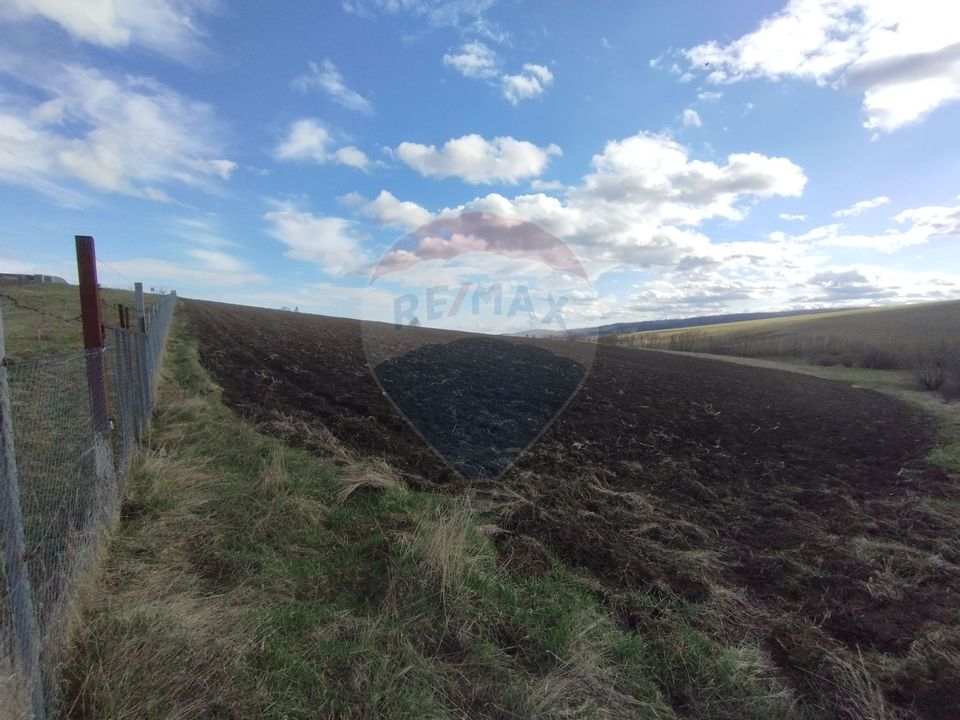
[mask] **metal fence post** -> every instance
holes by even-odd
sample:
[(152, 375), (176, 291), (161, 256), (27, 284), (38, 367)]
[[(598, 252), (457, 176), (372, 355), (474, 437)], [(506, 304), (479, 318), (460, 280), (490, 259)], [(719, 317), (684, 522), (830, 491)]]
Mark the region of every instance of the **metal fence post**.
[(151, 330), (145, 309), (142, 282), (136, 282), (135, 287), (135, 305), (137, 317), (137, 329), (142, 336), (141, 341), (137, 342), (138, 358), (138, 363), (140, 367), (140, 391), (143, 398), (142, 409), (143, 414), (142, 419), (143, 427), (147, 426), (152, 408), (152, 389), (151, 385), (152, 371), (152, 363), (147, 350), (147, 341)]
[(99, 433), (109, 433), (109, 422), (105, 376), (105, 368), (102, 351), (104, 335), (93, 238), (89, 236), (75, 236), (80, 293), (81, 315), (82, 319), (84, 346), (88, 353), (87, 357), (88, 381), (93, 415), (94, 429)]
[(87, 352), (86, 357), (87, 380), (92, 412), (94, 470), (101, 487), (109, 487), (116, 482), (115, 464), (110, 443), (110, 425), (104, 351), (104, 328), (102, 320), (100, 295), (97, 277), (94, 239), (90, 236), (75, 236), (84, 345)]
[(19, 480), (14, 450), (11, 404), (5, 364), (5, 345), (2, 312), (0, 312), (0, 516), (3, 526), (4, 560), (19, 665), (31, 690), (30, 700), (34, 718), (40, 720), (45, 717), (44, 706), (44, 694), (39, 662), (39, 634), (25, 558), (25, 542), (20, 501)]

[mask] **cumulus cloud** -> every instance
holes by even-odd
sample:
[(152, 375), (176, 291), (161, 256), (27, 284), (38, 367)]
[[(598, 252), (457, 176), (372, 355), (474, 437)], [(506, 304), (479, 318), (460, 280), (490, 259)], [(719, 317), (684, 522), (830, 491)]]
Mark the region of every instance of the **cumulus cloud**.
[(296, 78), (292, 83), (293, 87), (305, 93), (314, 90), (319, 90), (327, 95), (338, 104), (351, 110), (367, 114), (372, 113), (373, 109), (372, 103), (358, 92), (347, 86), (342, 75), (336, 66), (330, 59), (326, 58), (319, 65), (313, 62), (308, 63), (308, 72)]
[(424, 176), (438, 178), (457, 177), (470, 184), (488, 184), (498, 182), (514, 184), (525, 178), (538, 176), (543, 172), (552, 156), (561, 154), (560, 148), (554, 144), (544, 147), (509, 137), (496, 137), (489, 141), (476, 133), (449, 140), (439, 149), (432, 145), (404, 142), (397, 147), (395, 153), (400, 160)]
[(567, 188), (564, 200), (541, 192), (508, 197), (494, 192), (441, 212), (441, 216), (467, 211), (485, 212), (535, 223), (573, 247), (593, 277), (616, 267), (648, 268), (674, 266), (684, 255), (710, 255), (711, 241), (696, 227), (710, 218), (743, 219), (751, 203), (772, 195), (796, 196), (802, 192), (806, 179), (801, 168), (785, 158), (774, 158), (752, 153), (730, 155), (723, 164), (691, 159), (688, 149), (668, 137), (649, 133), (639, 134), (610, 142), (593, 158), (591, 170), (578, 185)]
[(603, 152), (592, 159), (593, 172), (587, 175), (581, 187), (570, 192), (575, 201), (614, 206), (625, 212), (674, 224), (696, 224), (708, 218), (719, 217), (735, 220), (742, 219), (746, 211), (739, 203), (742, 199), (801, 195), (807, 180), (803, 170), (787, 158), (766, 156), (758, 153), (735, 153), (728, 156), (724, 164), (690, 159), (687, 149), (667, 136), (649, 133), (641, 133), (624, 139), (607, 143)]
[(860, 201), (846, 208), (838, 210), (832, 214), (836, 217), (849, 217), (858, 215), (867, 210), (886, 204), (890, 203), (890, 198), (883, 196), (879, 196), (872, 199)]
[(464, 44), (458, 54), (444, 54), (443, 59), (444, 65), (454, 68), (465, 77), (477, 79), (491, 78), (498, 74), (498, 60), (495, 52), (485, 44), (477, 41)]
[(540, 97), (553, 82), (553, 74), (548, 68), (542, 65), (528, 63), (523, 65), (523, 71), (515, 75), (504, 75), (502, 79), (503, 91), (504, 96), (511, 104), (516, 105), (522, 100)]
[(286, 256), (292, 259), (314, 263), (326, 272), (335, 275), (342, 275), (360, 272), (369, 267), (371, 260), (370, 253), (362, 245), (364, 238), (357, 230), (351, 221), (339, 217), (317, 216), (297, 208), (289, 203), (278, 203), (274, 209), (267, 212), (263, 217), (268, 223), (267, 233), (287, 246)]
[(320, 122), (312, 118), (303, 118), (292, 123), (286, 136), (277, 147), (275, 153), (276, 157), (281, 160), (306, 161), (322, 164), (333, 162), (362, 170), (367, 170), (371, 162), (364, 152), (352, 146), (336, 148), (331, 147), (334, 143), (330, 133)]
[(75, 0), (12, 0), (0, 4), (0, 20), (20, 21), (39, 18), (55, 23), (72, 36), (80, 41), (111, 48), (122, 48), (132, 45), (138, 45), (174, 58), (188, 57), (200, 49), (204, 35), (199, 18), (212, 7), (207, 0), (98, 0), (94, 2), (83, 2)]
[(682, 120), (684, 126), (693, 127), (702, 127), (702, 122), (701, 117), (697, 111), (690, 108), (688, 108), (683, 111)]
[(802, 221), (806, 220), (806, 215), (802, 214), (781, 213), (779, 216), (780, 219), (788, 221)]
[(937, 108), (960, 97), (960, 5), (938, 0), (918, 0), (914, 2), (875, 2), (871, 0), (791, 0), (782, 10), (763, 20), (758, 28), (727, 44), (710, 41), (682, 51), (695, 73), (707, 68), (707, 81), (719, 85), (757, 78), (776, 80), (795, 78), (863, 92), (864, 127), (875, 132), (890, 132), (919, 120)]
[(67, 204), (82, 204), (84, 196), (76, 186), (164, 201), (172, 199), (159, 185), (182, 185), (212, 191), (216, 181), (230, 178), (237, 164), (220, 156), (219, 125), (210, 106), (190, 99), (149, 78), (132, 76), (113, 78), (93, 69), (68, 64), (56, 70), (26, 70), (9, 67), (19, 81), (32, 88), (31, 96), (7, 96), (4, 109), (0, 110), (0, 180), (29, 185)]
[(462, 45), (459, 52), (444, 54), (443, 64), (454, 69), (465, 77), (483, 81), (499, 87), (504, 98), (513, 105), (517, 105), (520, 101), (541, 97), (553, 83), (554, 79), (552, 71), (544, 65), (526, 62), (519, 73), (511, 74), (502, 72), (500, 68), (501, 64), (496, 52), (483, 42), (473, 41)]
[(418, 204), (408, 201), (399, 201), (390, 191), (382, 190), (375, 199), (368, 201), (361, 197), (355, 198), (362, 214), (370, 218), (379, 226), (412, 230), (423, 225), (431, 220), (433, 216), (430, 212)]

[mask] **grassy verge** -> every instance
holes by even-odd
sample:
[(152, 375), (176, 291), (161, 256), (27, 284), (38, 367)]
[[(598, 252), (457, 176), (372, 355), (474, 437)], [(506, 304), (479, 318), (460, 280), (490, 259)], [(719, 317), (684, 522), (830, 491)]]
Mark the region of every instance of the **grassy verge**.
[(854, 386), (877, 391), (892, 396), (917, 407), (932, 417), (936, 423), (938, 443), (931, 451), (928, 459), (932, 465), (953, 471), (960, 471), (960, 402), (945, 402), (938, 393), (918, 390), (914, 374), (906, 370), (884, 370), (839, 366), (821, 366), (813, 365), (801, 358), (778, 360), (700, 353), (659, 350), (656, 352), (669, 352), (756, 367), (781, 370), (818, 377), (823, 379), (846, 382)]
[(466, 499), (412, 491), (384, 463), (356, 458), (316, 427), (314, 451), (294, 449), (260, 433), (226, 409), (198, 361), (195, 344), (178, 317), (172, 329), (151, 442), (136, 465), (99, 592), (91, 603), (65, 675), (69, 718), (183, 718), (454, 717), (547, 718), (797, 717), (800, 712), (756, 645), (744, 640), (718, 642), (699, 629), (698, 608), (639, 588), (634, 594), (635, 632), (615, 623), (595, 587), (540, 547), (522, 553)]

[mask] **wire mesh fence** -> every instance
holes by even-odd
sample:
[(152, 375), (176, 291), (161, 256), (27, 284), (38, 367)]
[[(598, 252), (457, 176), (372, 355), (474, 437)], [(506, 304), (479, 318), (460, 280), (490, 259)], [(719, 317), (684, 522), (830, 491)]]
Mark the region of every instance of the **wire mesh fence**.
[(160, 359), (177, 296), (165, 294), (146, 311), (138, 329), (107, 327), (105, 348), (10, 360), (0, 338), (0, 417), (0, 472), (0, 695), (0, 718), (52, 718), (57, 708), (58, 671), (68, 647), (70, 626), (76, 615), (79, 588), (103, 551), (106, 532), (117, 516), (123, 488), (137, 444), (144, 435), (152, 408)]

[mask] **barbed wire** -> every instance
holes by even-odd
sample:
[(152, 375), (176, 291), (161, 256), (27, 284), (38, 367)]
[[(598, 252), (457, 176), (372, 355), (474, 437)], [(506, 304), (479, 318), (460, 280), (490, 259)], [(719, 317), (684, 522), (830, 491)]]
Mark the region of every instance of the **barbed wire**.
[(25, 304), (21, 302), (14, 297), (0, 292), (0, 298), (8, 300), (14, 304), (19, 309), (35, 312), (35, 313), (70, 323), (81, 321), (83, 315), (78, 315), (74, 318), (68, 318), (37, 308)]

